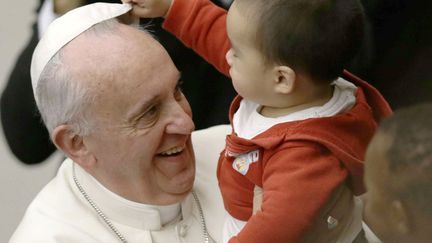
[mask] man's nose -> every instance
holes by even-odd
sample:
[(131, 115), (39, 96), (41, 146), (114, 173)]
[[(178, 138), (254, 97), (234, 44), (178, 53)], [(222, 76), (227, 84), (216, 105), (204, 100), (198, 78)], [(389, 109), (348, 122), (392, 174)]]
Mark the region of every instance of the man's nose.
[(166, 127), (166, 133), (171, 134), (178, 134), (189, 135), (195, 128), (192, 118), (192, 112), (190, 107), (188, 103), (186, 101), (186, 104), (181, 104), (177, 103), (173, 109), (171, 109), (170, 119), (168, 124)]
[(229, 66), (232, 66), (233, 50), (231, 48), (226, 54), (226, 55), (225, 57), (227, 62)]

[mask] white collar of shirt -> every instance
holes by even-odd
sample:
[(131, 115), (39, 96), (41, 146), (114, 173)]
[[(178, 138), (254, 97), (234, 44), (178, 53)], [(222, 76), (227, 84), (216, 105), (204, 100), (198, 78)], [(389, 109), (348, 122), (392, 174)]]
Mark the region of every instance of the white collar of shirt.
[(328, 117), (336, 115), (345, 111), (351, 108), (355, 105), (356, 99), (355, 94), (357, 87), (353, 84), (341, 78), (339, 78), (332, 83), (334, 86), (333, 96), (327, 103), (322, 106), (312, 107), (280, 117), (274, 118), (265, 117), (258, 113), (260, 105), (245, 99), (242, 100), (239, 108), (234, 115), (233, 122), (234, 129), (238, 136), (246, 139), (250, 139), (267, 130), (273, 126), (281, 123), (302, 120), (311, 118)]
[[(79, 165), (75, 164), (76, 178), (89, 196), (106, 216), (111, 220), (137, 228), (148, 230), (159, 230), (166, 224), (173, 223), (181, 220), (181, 215), (188, 215), (192, 210), (192, 204), (189, 197), (182, 203), (164, 206), (142, 204), (128, 200), (116, 194), (109, 190), (101, 184), (93, 177), (81, 168)], [(81, 194), (73, 182), (73, 189), (77, 194)], [(63, 163), (73, 163), (69, 158)]]

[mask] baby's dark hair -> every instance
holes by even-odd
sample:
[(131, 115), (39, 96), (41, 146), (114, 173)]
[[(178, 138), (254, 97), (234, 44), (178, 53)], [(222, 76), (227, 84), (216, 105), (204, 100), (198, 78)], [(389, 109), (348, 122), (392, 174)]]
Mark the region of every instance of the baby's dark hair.
[(390, 176), (393, 177), (392, 181), (398, 181), (400, 185), (394, 190), (399, 194), (399, 197), (410, 201), (425, 213), (432, 216), (432, 180), (432, 103), (425, 103), (398, 110), (391, 117), (386, 119), (380, 124), (379, 131), (391, 137), (392, 142), (386, 154), (388, 161), (388, 168)]
[(257, 24), (256, 35), (258, 47), (264, 55), (267, 62), (271, 62), (289, 66), (293, 70), (317, 81), (324, 82), (332, 81), (341, 75), (343, 70), (356, 55), (360, 47), (364, 32), (364, 11), (360, 0), (236, 0), (241, 8), (246, 10), (253, 23)]

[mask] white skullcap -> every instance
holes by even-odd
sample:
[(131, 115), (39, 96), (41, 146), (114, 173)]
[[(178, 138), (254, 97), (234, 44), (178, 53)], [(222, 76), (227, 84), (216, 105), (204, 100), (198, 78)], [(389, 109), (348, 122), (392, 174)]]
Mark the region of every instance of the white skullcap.
[(38, 44), (32, 56), (31, 69), (31, 76), (33, 91), (36, 95), (36, 88), (38, 84), (40, 76), (50, 59), (63, 47), (72, 40), (97, 23), (120, 16), (126, 13), (132, 9), (131, 4), (94, 3), (71, 10), (51, 23)]

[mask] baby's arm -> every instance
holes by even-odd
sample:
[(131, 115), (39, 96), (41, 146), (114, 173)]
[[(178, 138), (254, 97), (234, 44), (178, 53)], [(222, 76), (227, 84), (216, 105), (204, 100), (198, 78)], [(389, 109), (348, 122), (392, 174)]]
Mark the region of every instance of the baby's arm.
[(122, 0), (123, 2), (133, 4), (133, 14), (140, 17), (165, 17), (163, 27), (172, 33), (188, 47), (192, 49), (214, 66), (221, 72), (228, 76), (229, 67), (226, 61), (225, 56), (230, 48), (230, 44), (226, 32), (226, 17), (227, 11), (215, 5), (208, 0)]
[(229, 70), (229, 66), (224, 57), (230, 48), (230, 44), (226, 32), (226, 17), (227, 13), (224, 9), (217, 6), (208, 0), (121, 0), (125, 3), (129, 3), (133, 5), (132, 13), (136, 16), (144, 18), (165, 17), (163, 27), (174, 35), (188, 47), (191, 48), (222, 73), (228, 76)]
[(226, 19), (227, 11), (217, 6), (208, 0), (173, 0), (172, 6), (166, 16), (163, 27), (180, 39), (185, 45), (191, 48), (221, 72), (228, 76), (229, 70), (229, 66), (225, 58), (226, 54), (231, 47), (228, 38), (226, 30)]

